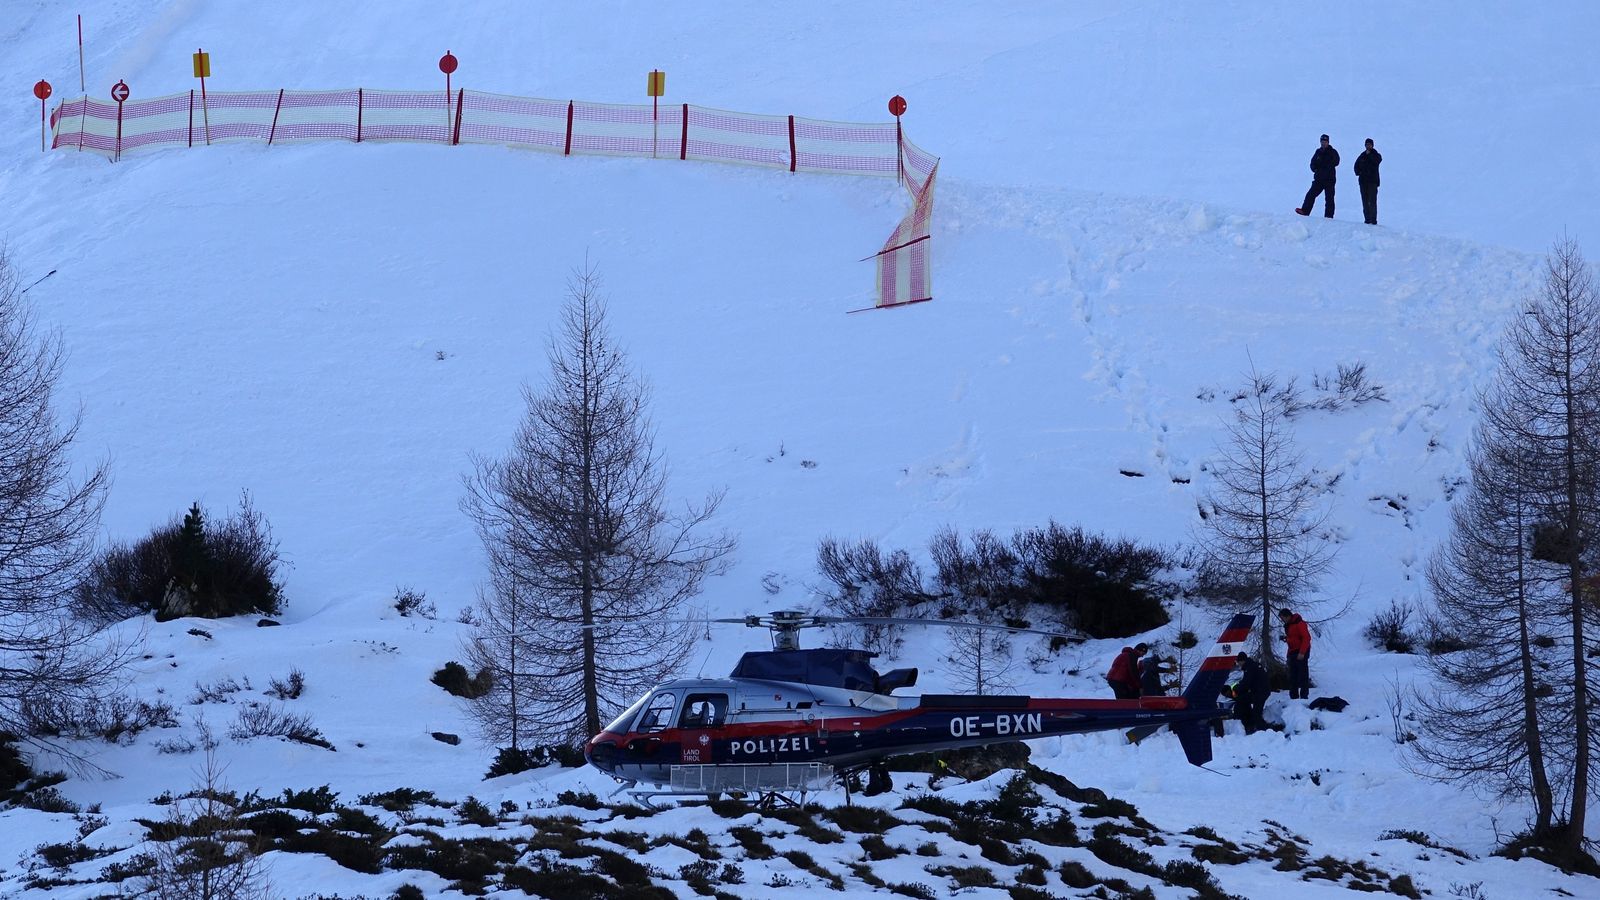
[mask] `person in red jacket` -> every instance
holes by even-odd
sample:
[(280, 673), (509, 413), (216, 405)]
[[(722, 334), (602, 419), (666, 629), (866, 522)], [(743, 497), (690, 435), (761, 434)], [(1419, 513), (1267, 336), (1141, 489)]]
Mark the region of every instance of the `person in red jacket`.
[(1113, 690), (1116, 699), (1139, 699), (1140, 689), (1138, 659), (1147, 651), (1148, 646), (1142, 642), (1132, 647), (1125, 647), (1116, 658), (1106, 676), (1106, 680)]
[(1309, 654), (1311, 647), (1311, 637), (1308, 626), (1299, 615), (1286, 608), (1280, 608), (1277, 613), (1285, 629), (1285, 638), (1288, 644), (1288, 663), (1289, 685), (1291, 699), (1309, 699)]

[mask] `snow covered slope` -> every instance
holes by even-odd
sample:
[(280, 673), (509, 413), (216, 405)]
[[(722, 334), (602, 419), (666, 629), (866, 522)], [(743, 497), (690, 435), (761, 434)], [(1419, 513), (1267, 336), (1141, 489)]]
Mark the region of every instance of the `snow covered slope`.
[[(1339, 856), (1360, 857), (1383, 830), (1414, 827), (1478, 854), (1522, 814), (1416, 780), (1398, 764), (1382, 699), (1385, 679), (1411, 679), (1409, 661), (1370, 652), (1355, 634), (1373, 608), (1420, 595), (1418, 570), (1441, 531), (1500, 317), (1533, 287), (1539, 249), (1566, 224), (1581, 238), (1593, 209), (1592, 126), (1560, 119), (1595, 79), (1593, 56), (1573, 50), (1592, 6), (1450, 6), (1109, 3), (697, 6), (692, 13), (643, 5), (324, 3), (262, 12), (259, 3), (86, 3), (91, 93), (123, 77), (143, 97), (184, 89), (194, 45), (212, 52), (217, 88), (431, 87), (444, 48), (463, 59), (458, 84), (525, 95), (637, 102), (643, 72), (667, 69), (671, 99), (755, 111), (874, 121), (893, 92), (910, 99), (909, 133), (944, 160), (934, 225), (935, 303), (846, 317), (871, 300), (869, 254), (903, 213), (903, 192), (890, 183), (680, 164), (415, 145), (232, 146), (103, 160), (37, 150), (37, 108), (19, 100), (0, 111), (0, 228), (28, 282), (56, 270), (29, 293), (72, 350), (63, 400), (84, 403), (83, 458), (110, 455), (116, 476), (105, 520), (108, 537), (132, 539), (197, 498), (219, 509), (249, 488), (293, 561), (285, 628), (185, 622), (155, 627), (140, 689), (184, 703), (198, 681), (250, 676), (255, 694), (293, 663), (308, 672), (305, 705), (339, 752), (264, 742), (222, 744), (237, 789), (333, 786), (347, 796), (404, 786), (525, 802), (585, 783), (583, 773), (481, 786), (490, 747), (433, 742), (428, 731), (468, 732), (459, 712), (425, 676), (457, 651), (458, 625), (395, 618), (387, 603), (399, 583), (423, 588), (449, 619), (472, 600), (482, 560), (458, 502), (469, 453), (499, 453), (520, 414), (519, 384), (537, 380), (566, 271), (588, 256), (607, 276), (615, 329), (656, 389), (656, 421), (681, 495), (728, 487), (723, 522), (741, 537), (737, 568), (703, 597), (719, 615), (809, 604), (815, 541), (830, 532), (917, 549), (938, 526), (1013, 528), (1057, 520), (1168, 543), (1187, 538), (1229, 389), (1249, 364), (1302, 378), (1363, 361), (1389, 401), (1299, 420), (1308, 454), (1340, 479), (1333, 517), (1345, 539), (1330, 595), (1356, 597), (1355, 611), (1320, 645), (1318, 680), (1355, 703), (1345, 717), (1218, 744), (1223, 778), (1191, 771), (1165, 736), (1133, 749), (1107, 739), (1042, 744), (1049, 768), (1132, 801), (1164, 829), (1208, 824), (1233, 840), (1259, 840), (1260, 818), (1278, 819)], [(1335, 222), (1287, 215), (1306, 187), (1305, 160), (1322, 130), (1351, 158), (1369, 133), (1388, 156), (1380, 229), (1355, 224), (1353, 178)], [(60, 96), (74, 94), (72, 13), (64, 4), (16, 0), (0, 11), (0, 71), (11, 85), (49, 77)], [(121, 781), (72, 780), (64, 792), (124, 819), (153, 814), (141, 801), (188, 785), (193, 757), (157, 753), (153, 732), (128, 747), (87, 748)], [(1531, 863), (1420, 861), (1391, 847), (1389, 863), (1443, 894), (1454, 879), (1514, 897), (1519, 885), (1585, 887)], [(1093, 645), (1027, 690), (1095, 694), (1114, 645)], [(72, 836), (66, 817), (0, 813), (1, 868), (53, 829)], [(709, 673), (765, 642), (761, 634), (724, 632), (704, 649)], [(297, 858), (278, 874), (289, 898), (329, 888)], [(1282, 877), (1263, 864), (1219, 878), (1252, 897)], [(936, 651), (916, 655), (929, 691), (944, 684)], [(395, 884), (352, 882), (338, 889), (377, 896)]]

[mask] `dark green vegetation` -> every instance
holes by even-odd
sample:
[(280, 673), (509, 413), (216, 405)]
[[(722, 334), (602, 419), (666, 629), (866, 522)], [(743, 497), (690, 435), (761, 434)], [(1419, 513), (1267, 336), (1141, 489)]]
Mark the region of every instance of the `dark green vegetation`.
[(109, 622), (153, 612), (158, 622), (185, 616), (219, 618), (252, 613), (273, 614), (280, 612), (284, 600), (278, 575), (279, 551), (266, 520), (252, 505), (247, 493), (234, 513), (218, 522), (196, 503), (181, 517), (176, 517), (132, 545), (114, 544), (95, 560), (76, 592), (76, 613), (92, 621)]
[(459, 663), (452, 661), (447, 663), (433, 674), (431, 681), (453, 695), (467, 699), (476, 699), (489, 693), (493, 686), (493, 682), (490, 672), (486, 669), (481, 670), (476, 676), (469, 676), (468, 671)]
[[(982, 529), (964, 537), (949, 528), (932, 537), (927, 551), (934, 570), (928, 576), (906, 550), (882, 550), (874, 541), (847, 542), (825, 537), (818, 546), (818, 570), (827, 583), (828, 606), (845, 615), (971, 618), (982, 621), (1043, 622), (1040, 626), (1076, 630), (1096, 639), (1124, 637), (1149, 631), (1170, 621), (1161, 601), (1176, 594), (1177, 586), (1161, 577), (1177, 565), (1170, 551), (1124, 538), (1112, 538), (1051, 522), (1046, 527), (1017, 530), (1008, 540)], [(888, 631), (870, 629), (861, 636), (877, 651), (898, 639)]]
[[(1145, 882), (1182, 889), (1190, 900), (1236, 900), (1221, 888), (1209, 867), (1252, 863), (1355, 890), (1421, 898), (1409, 876), (1311, 851), (1308, 841), (1274, 822), (1264, 822), (1261, 843), (1233, 843), (1204, 825), (1180, 834), (1159, 830), (1130, 804), (1031, 765), (1011, 772), (992, 799), (957, 801), (940, 792), (914, 793), (896, 810), (859, 806), (761, 809), (738, 797), (690, 803), (727, 822), (728, 827), (663, 834), (635, 823), (660, 811), (631, 805), (612, 806), (587, 793), (563, 792), (554, 805), (525, 810), (510, 802), (452, 801), (409, 787), (364, 796), (349, 806), (328, 785), (270, 796), (220, 794), (265, 851), (316, 854), (359, 873), (429, 871), (463, 894), (484, 896), (511, 889), (554, 900), (670, 900), (678, 890), (723, 900), (762, 887), (796, 887), (813, 892), (873, 889), (912, 898), (936, 898), (975, 888), (1000, 889), (1014, 900), (1048, 900), (1076, 896), (1129, 900), (1155, 896)], [(140, 874), (143, 857), (96, 862), (121, 851), (87, 847), (81, 839), (106, 823), (100, 816), (81, 816), (80, 840), (36, 847), (34, 887), (119, 882)], [(188, 836), (189, 825), (168, 819), (140, 820), (152, 842)], [(669, 845), (688, 853), (690, 861), (668, 870), (644, 862)], [(899, 882), (875, 867), (903, 869), (913, 861), (926, 877)], [(1389, 832), (1382, 836), (1442, 850), (1418, 832)], [(418, 900), (419, 889), (408, 883), (389, 900)]]

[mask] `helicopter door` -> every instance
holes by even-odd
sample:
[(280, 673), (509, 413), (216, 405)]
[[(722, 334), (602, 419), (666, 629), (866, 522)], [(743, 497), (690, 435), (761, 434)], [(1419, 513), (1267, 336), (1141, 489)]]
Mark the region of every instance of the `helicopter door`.
[(634, 728), (641, 735), (627, 742), (626, 749), (636, 758), (653, 756), (661, 747), (662, 740), (658, 733), (671, 727), (677, 708), (676, 695), (670, 692), (663, 692), (653, 695)]
[(713, 762), (712, 753), (713, 740), (725, 724), (729, 705), (729, 695), (725, 693), (693, 693), (686, 697), (679, 720), (682, 745), (682, 761), (686, 764), (706, 764)]

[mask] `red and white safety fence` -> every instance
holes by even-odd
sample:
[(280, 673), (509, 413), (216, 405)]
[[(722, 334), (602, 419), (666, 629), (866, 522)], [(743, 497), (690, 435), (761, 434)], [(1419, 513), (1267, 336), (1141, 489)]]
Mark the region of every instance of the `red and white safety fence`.
[(878, 308), (931, 300), (930, 220), (937, 159), (904, 139), (897, 123), (845, 123), (725, 111), (684, 104), (649, 106), (547, 100), (471, 91), (385, 91), (356, 89), (327, 91), (194, 92), (120, 102), (83, 98), (62, 103), (50, 116), (54, 148), (94, 152), (115, 160), (125, 153), (145, 149), (243, 141), (271, 144), (334, 140), (503, 145), (573, 155), (601, 155), (736, 163), (801, 172), (901, 178), (913, 198), (912, 208), (878, 255)]

